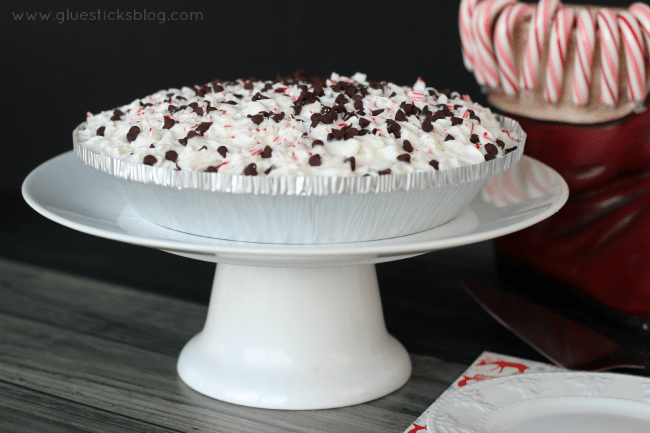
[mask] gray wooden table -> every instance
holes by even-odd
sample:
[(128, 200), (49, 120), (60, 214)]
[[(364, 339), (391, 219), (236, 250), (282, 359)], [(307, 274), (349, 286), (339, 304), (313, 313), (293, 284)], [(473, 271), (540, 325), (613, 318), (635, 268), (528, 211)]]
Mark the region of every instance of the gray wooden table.
[(130, 431), (229, 432), (403, 432), (466, 368), (467, 364), (445, 361), (432, 356), (412, 353), (413, 375), (405, 386), (388, 396), (363, 404), (338, 409), (307, 411), (284, 411), (249, 408), (218, 401), (204, 396), (185, 386), (176, 373), (176, 358), (186, 342), (202, 328), (207, 310), (206, 306), (0, 258), (0, 432), (52, 432), (67, 431), (122, 432)]

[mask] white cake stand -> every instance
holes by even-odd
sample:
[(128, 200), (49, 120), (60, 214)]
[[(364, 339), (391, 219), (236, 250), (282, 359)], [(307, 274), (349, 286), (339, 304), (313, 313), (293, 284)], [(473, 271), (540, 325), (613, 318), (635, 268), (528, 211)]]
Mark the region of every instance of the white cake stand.
[(178, 363), (179, 376), (192, 388), (211, 397), (246, 406), (281, 409), (322, 409), (356, 404), (381, 397), (401, 387), (409, 378), (411, 371), (409, 356), (403, 346), (386, 332), (374, 264), (414, 256), (435, 250), (477, 242), (520, 230), (552, 215), (567, 201), (568, 186), (554, 170), (526, 156), (512, 169), (489, 180), (482, 193), (455, 220), (435, 229), (405, 237), (360, 243), (327, 245), (270, 245), (217, 240), (181, 233), (158, 226), (140, 217), (117, 192), (107, 175), (88, 168), (69, 151), (39, 166), (25, 180), (22, 190), (24, 198), (35, 210), (53, 221), (82, 232), (128, 243), (156, 248), (187, 257), (218, 263), (205, 328), (182, 349)]

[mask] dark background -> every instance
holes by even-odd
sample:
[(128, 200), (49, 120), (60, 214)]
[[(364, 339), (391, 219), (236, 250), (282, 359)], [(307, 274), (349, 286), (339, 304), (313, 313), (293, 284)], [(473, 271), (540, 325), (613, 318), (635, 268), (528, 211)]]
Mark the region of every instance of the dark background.
[[(325, 2), (217, 1), (203, 2), (158, 1), (154, 2), (1, 2), (0, 54), (3, 61), (1, 119), (5, 136), (0, 144), (2, 159), (0, 174), (0, 257), (35, 264), (199, 302), (207, 303), (215, 265), (86, 235), (51, 222), (28, 207), (19, 193), (23, 179), (38, 165), (72, 148), (71, 131), (85, 119), (85, 114), (111, 109), (161, 89), (206, 83), (217, 77), (226, 80), (255, 76), (266, 80), (291, 73), (300, 68), (312, 75), (328, 76), (332, 71), (348, 76), (361, 71), (371, 79), (411, 86), (419, 76), (439, 90), (447, 88), (467, 94), (480, 103), (486, 102), (472, 74), (463, 67), (458, 29), (458, 1), (412, 1), (394, 2), (329, 1)], [(469, 262), (477, 276), (496, 276), (491, 243), (483, 243), (378, 266), (381, 290), (397, 281), (407, 281), (404, 287), (392, 288), (388, 296), (399, 296), (419, 284), (422, 291), (429, 288), (412, 276), (424, 261), (439, 287), (454, 287), (466, 273)], [(58, 14), (128, 11), (156, 12), (155, 20), (123, 21), (58, 21)], [(455, 311), (463, 311), (471, 301), (459, 291), (448, 299), (448, 320), (463, 320)], [(534, 352), (504, 335), (503, 346), (490, 349), (504, 351), (505, 346), (519, 344), (520, 350), (509, 353), (535, 357)], [(171, 12), (201, 12), (202, 20), (170, 21)], [(16, 20), (14, 15), (22, 13), (50, 13), (50, 20)], [(590, 1), (573, 3), (627, 6), (633, 2)], [(459, 354), (458, 360), (471, 361), (475, 354)], [(408, 270), (411, 280), (394, 279)], [(502, 332), (494, 322), (489, 332)], [(433, 291), (427, 298), (434, 297), (445, 293)], [(167, 22), (160, 23), (160, 14), (164, 12)]]

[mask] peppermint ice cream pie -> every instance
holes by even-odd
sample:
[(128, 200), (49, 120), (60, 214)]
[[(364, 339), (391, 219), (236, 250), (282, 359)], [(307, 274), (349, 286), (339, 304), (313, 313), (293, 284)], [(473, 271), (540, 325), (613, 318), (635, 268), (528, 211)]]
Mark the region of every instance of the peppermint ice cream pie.
[(217, 79), (202, 86), (163, 90), (117, 109), (87, 116), (87, 128), (78, 131), (78, 141), (92, 151), (128, 162), (186, 170), (215, 172), (239, 175), (300, 176), (355, 176), (440, 170), (478, 163), (502, 156), (515, 148), (512, 133), (502, 129), (491, 112), (457, 93), (439, 92), (420, 80), (411, 88), (390, 83), (369, 81), (359, 72), (349, 79), (333, 73), (329, 79), (308, 77), (299, 71), (289, 77), (279, 77), (272, 81), (262, 81), (255, 78), (226, 82)]
[(493, 114), (466, 96), (427, 87), (420, 78), (412, 88), (368, 80), (360, 72), (349, 78), (333, 74), (327, 79), (307, 76), (300, 70), (291, 76), (264, 82), (253, 78), (230, 82), (217, 79), (206, 85), (165, 90), (110, 111), (91, 116), (73, 132), (75, 152), (87, 165), (109, 174), (140, 216), (165, 227), (202, 236), (239, 241), (300, 244), (352, 242), (390, 238), (427, 230), (453, 219), (469, 203), (489, 177), (508, 169), (521, 158), (525, 135), (517, 123)]

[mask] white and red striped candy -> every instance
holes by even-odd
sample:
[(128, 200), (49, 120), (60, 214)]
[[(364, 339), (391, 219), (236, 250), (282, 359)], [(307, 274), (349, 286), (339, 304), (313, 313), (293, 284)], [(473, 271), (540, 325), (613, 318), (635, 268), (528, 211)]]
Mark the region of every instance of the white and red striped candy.
[(596, 23), (594, 15), (589, 9), (581, 9), (576, 16), (576, 48), (574, 72), (572, 83), (572, 97), (573, 103), (579, 106), (585, 106), (589, 101), (590, 87), (591, 83), (593, 59), (595, 47), (596, 36)]
[(514, 95), (519, 92), (518, 83), (518, 73), (514, 56), (513, 47), (513, 35), (515, 27), (519, 22), (530, 17), (533, 10), (532, 6), (525, 3), (517, 3), (507, 6), (499, 17), (495, 26), (494, 35), (494, 42), (495, 50), (500, 77), (501, 87), (506, 94), (510, 95)]
[(506, 6), (516, 3), (516, 0), (484, 0), (476, 9), (473, 18), (473, 23), (474, 39), (477, 46), (477, 55), (475, 59), (478, 63), (475, 69), (475, 74), (480, 84), (484, 84), (491, 88), (495, 88), (499, 87), (499, 75), (492, 40), (492, 30), (493, 24), (498, 15)]
[(626, 59), (628, 96), (631, 101), (638, 102), (642, 102), (645, 97), (645, 78), (646, 72), (644, 56), (643, 38), (641, 29), (637, 21), (632, 14), (626, 11), (623, 11), (618, 14), (618, 22), (623, 41), (623, 45)]
[(616, 15), (610, 8), (601, 8), (597, 15), (597, 20), (599, 29), (601, 58), (601, 102), (607, 105), (615, 105), (618, 101), (619, 56), (620, 42), (620, 35)]
[(558, 12), (553, 22), (549, 43), (549, 50), (548, 54), (544, 95), (548, 103), (555, 104), (558, 102), (562, 91), (564, 73), (567, 57), (568, 44), (573, 26), (575, 15), (572, 9), (563, 7)]
[(555, 15), (560, 5), (560, 0), (540, 0), (534, 12), (524, 55), (524, 61), (522, 66), (521, 81), (521, 87), (525, 90), (533, 91), (537, 85), (539, 62), (546, 42), (548, 31)]

